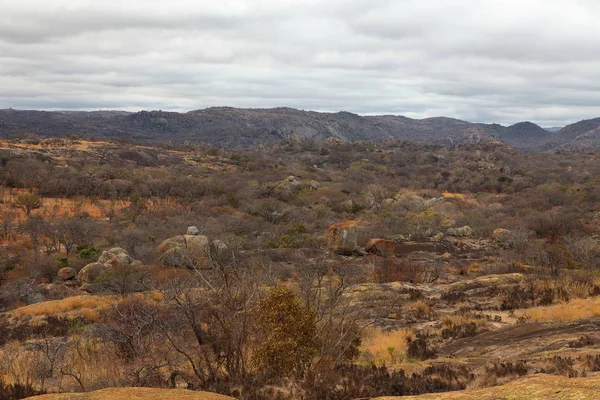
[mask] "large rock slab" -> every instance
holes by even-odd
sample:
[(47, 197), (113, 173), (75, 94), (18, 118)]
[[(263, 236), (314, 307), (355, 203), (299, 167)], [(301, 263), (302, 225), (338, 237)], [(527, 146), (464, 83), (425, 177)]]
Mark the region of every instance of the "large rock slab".
[(358, 224), (354, 221), (348, 221), (332, 225), (328, 228), (327, 240), (330, 250), (338, 254), (347, 255), (351, 255), (357, 249), (358, 235)]
[(218, 259), (222, 259), (226, 256), (228, 248), (222, 241), (209, 239), (206, 235), (187, 234), (181, 235), (166, 239), (158, 245), (157, 250), (160, 254), (161, 261), (164, 266), (190, 268), (204, 268), (209, 266), (210, 262)]
[(88, 284), (93, 283), (110, 272), (110, 269), (103, 263), (98, 262), (94, 262), (86, 265), (78, 272), (77, 278), (80, 284)]

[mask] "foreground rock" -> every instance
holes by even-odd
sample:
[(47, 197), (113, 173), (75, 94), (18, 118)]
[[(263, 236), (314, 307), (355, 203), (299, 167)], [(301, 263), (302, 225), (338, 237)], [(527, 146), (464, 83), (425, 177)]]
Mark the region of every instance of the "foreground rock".
[(222, 259), (226, 257), (228, 248), (224, 243), (218, 240), (212, 240), (205, 236), (199, 234), (199, 230), (192, 226), (187, 229), (187, 234), (168, 238), (161, 242), (157, 248), (163, 265), (171, 267), (182, 267), (191, 269), (208, 267), (209, 263), (217, 258)]
[(234, 398), (214, 393), (175, 389), (171, 390), (167, 389), (139, 388), (111, 388), (93, 392), (83, 393), (50, 394), (46, 395), (31, 397), (28, 399), (45, 400), (140, 400), (171, 400), (175, 399), (188, 400), (231, 400)]
[(329, 226), (327, 237), (328, 246), (332, 252), (343, 255), (352, 255), (357, 248), (358, 236), (358, 224), (354, 221), (348, 221)]
[(380, 397), (375, 400), (515, 400), (519, 399), (536, 400), (545, 400), (549, 399), (560, 400), (585, 400), (598, 399), (600, 391), (600, 378), (598, 374), (584, 378), (570, 378), (563, 376), (538, 374), (527, 376), (501, 386), (482, 389), (430, 394), (418, 396), (386, 397)]

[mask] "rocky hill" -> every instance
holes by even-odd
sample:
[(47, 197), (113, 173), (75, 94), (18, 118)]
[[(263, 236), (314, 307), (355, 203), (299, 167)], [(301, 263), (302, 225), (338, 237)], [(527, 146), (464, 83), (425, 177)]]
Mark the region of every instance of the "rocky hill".
[(512, 147), (524, 150), (540, 150), (540, 144), (550, 137), (552, 133), (531, 122), (527, 121), (526, 122), (522, 122), (506, 127), (498, 126), (497, 132), (500, 140)]
[(507, 127), (496, 124), (480, 124), (444, 117), (428, 118), (419, 120), (395, 115), (363, 116), (346, 112), (324, 113), (286, 108), (262, 109), (243, 109), (219, 107), (181, 113), (158, 111), (144, 111), (133, 113), (110, 111), (80, 112), (57, 112), (14, 110), (0, 110), (0, 137), (11, 137), (15, 135), (30, 133), (48, 137), (79, 135), (101, 139), (119, 137), (145, 144), (164, 142), (182, 143), (187, 142), (202, 142), (221, 147), (247, 147), (278, 142), (290, 138), (325, 140), (329, 138), (335, 138), (345, 141), (361, 141), (366, 140), (380, 142), (387, 139), (395, 139), (423, 143), (452, 146), (464, 143), (501, 141), (517, 149), (528, 151), (542, 151), (562, 147), (597, 146), (596, 140), (576, 140), (580, 136), (600, 126), (600, 118), (576, 123), (553, 133), (530, 122), (523, 122)]

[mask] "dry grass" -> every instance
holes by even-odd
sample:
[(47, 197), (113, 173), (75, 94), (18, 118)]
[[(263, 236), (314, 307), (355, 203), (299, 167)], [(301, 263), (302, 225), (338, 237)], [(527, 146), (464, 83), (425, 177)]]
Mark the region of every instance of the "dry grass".
[(414, 338), (414, 334), (411, 330), (405, 329), (391, 332), (383, 332), (379, 330), (373, 330), (367, 333), (360, 348), (361, 352), (361, 361), (378, 365), (392, 365), (403, 361), (406, 352), (407, 344), (407, 338)]
[(72, 314), (76, 312), (93, 321), (97, 320), (98, 316), (97, 311), (108, 306), (111, 302), (116, 299), (112, 296), (96, 296), (83, 295), (66, 298), (61, 300), (50, 301), (34, 304), (16, 309), (12, 312), (18, 316), (37, 316), (60, 315)]
[[(31, 211), (34, 214), (39, 214), (47, 217), (51, 216), (68, 217), (82, 213), (86, 213), (94, 218), (100, 218), (105, 217), (106, 211), (112, 207), (117, 215), (125, 208), (130, 205), (128, 201), (116, 201), (112, 203), (108, 200), (102, 200), (92, 201), (91, 199), (82, 197), (66, 198), (52, 198), (44, 197), (41, 209)], [(27, 192), (22, 189), (15, 189), (5, 188), (0, 199), (0, 215), (8, 211), (16, 213), (16, 219), (18, 223), (26, 220), (26, 215), (23, 211), (12, 206), (17, 195)]]
[(418, 300), (408, 303), (402, 307), (404, 311), (414, 313), (419, 316), (427, 317), (431, 316), (432, 312), (430, 305), (426, 302), (422, 300)]
[(60, 300), (48, 301), (34, 304), (19, 308), (12, 311), (16, 316), (30, 316), (34, 317), (47, 316), (61, 316), (71, 318), (81, 316), (91, 321), (96, 321), (99, 317), (98, 312), (117, 302), (120, 302), (132, 297), (140, 298), (152, 302), (159, 303), (163, 301), (163, 294), (157, 291), (151, 291), (149, 292), (132, 294), (123, 298), (113, 295), (106, 296), (88, 295), (83, 295), (70, 297)]
[(529, 319), (537, 322), (572, 321), (591, 317), (600, 316), (600, 297), (594, 297), (596, 298), (576, 299), (569, 302), (548, 306), (516, 311), (515, 315), (519, 318)]

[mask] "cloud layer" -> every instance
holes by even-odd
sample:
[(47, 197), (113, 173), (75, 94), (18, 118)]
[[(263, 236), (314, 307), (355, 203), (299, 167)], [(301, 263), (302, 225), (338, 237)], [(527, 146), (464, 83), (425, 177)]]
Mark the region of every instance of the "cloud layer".
[(9, 0), (0, 2), (0, 108), (71, 109), (158, 109), (179, 111), (222, 105), (241, 107), (268, 107), (283, 106), (326, 111), (344, 110), (364, 114), (399, 114), (417, 118), (442, 115), (480, 122), (512, 123), (527, 119), (549, 127), (600, 115), (600, 3), (592, 0), (224, 0), (217, 1), (193, 0)]

